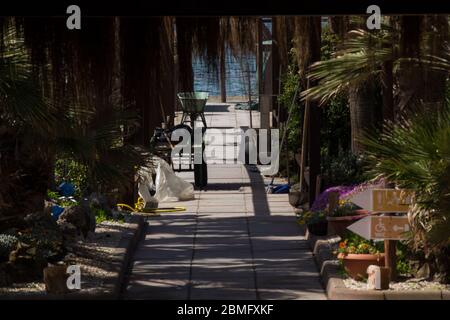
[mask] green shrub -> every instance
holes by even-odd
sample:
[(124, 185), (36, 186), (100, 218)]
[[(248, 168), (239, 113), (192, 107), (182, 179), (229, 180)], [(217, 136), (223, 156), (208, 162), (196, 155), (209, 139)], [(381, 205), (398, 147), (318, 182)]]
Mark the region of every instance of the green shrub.
[(322, 175), (324, 182), (324, 188), (341, 185), (353, 185), (361, 183), (365, 181), (364, 166), (362, 159), (354, 155), (350, 150), (346, 151), (340, 150), (337, 156), (332, 156), (325, 154), (322, 161)]
[(125, 220), (123, 215), (119, 215), (118, 217), (114, 217), (111, 212), (109, 212), (103, 208), (99, 208), (95, 206), (91, 206), (91, 210), (92, 210), (95, 216), (96, 220), (96, 224), (99, 224), (105, 221), (110, 221), (123, 223), (126, 221)]
[(112, 220), (112, 219), (106, 212), (106, 210), (102, 209), (94, 209), (96, 221), (96, 224), (99, 224), (103, 222), (108, 220)]
[(72, 159), (66, 158), (60, 158), (56, 160), (55, 167), (55, 179), (58, 184), (64, 181), (73, 183), (75, 187), (75, 197), (79, 198), (85, 195), (87, 191), (88, 185), (88, 181), (87, 177), (88, 171), (87, 167), (83, 165)]

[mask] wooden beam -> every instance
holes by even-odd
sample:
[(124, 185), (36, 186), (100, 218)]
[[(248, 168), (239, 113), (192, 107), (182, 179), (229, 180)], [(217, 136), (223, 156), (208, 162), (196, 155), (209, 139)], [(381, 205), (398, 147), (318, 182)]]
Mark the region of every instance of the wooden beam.
[(219, 61), (220, 65), (220, 80), (221, 98), (221, 102), (225, 103), (227, 98), (226, 85), (226, 54), (224, 46), (222, 46), (220, 53), (220, 57)]
[[(310, 206), (312, 205), (317, 195), (315, 186), (317, 178), (321, 171), (320, 140), (321, 118), (321, 111), (317, 101), (310, 101), (309, 124), (308, 130), (309, 132), (308, 136), (309, 156), (309, 196)], [(320, 60), (321, 50), (321, 16), (316, 17), (310, 17), (311, 20), (310, 24), (309, 45), (309, 50), (311, 57), (310, 64)], [(314, 86), (314, 81), (309, 85)]]

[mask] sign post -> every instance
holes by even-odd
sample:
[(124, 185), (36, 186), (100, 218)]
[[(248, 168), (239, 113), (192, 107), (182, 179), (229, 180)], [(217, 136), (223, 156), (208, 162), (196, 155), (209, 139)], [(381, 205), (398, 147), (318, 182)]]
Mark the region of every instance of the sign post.
[(396, 250), (397, 240), (384, 240), (385, 260), (385, 267), (389, 268), (390, 278), (391, 281), (396, 281), (397, 277), (397, 273), (396, 266), (397, 261)]
[(397, 279), (396, 264), (396, 242), (404, 237), (404, 233), (409, 231), (409, 224), (406, 216), (393, 216), (392, 213), (407, 213), (411, 203), (413, 191), (404, 189), (369, 189), (351, 196), (349, 200), (361, 207), (375, 213), (385, 213), (385, 216), (372, 216), (366, 217), (349, 226), (348, 229), (358, 234), (367, 239), (384, 240), (385, 258), (385, 267), (390, 268), (390, 277), (391, 281)]

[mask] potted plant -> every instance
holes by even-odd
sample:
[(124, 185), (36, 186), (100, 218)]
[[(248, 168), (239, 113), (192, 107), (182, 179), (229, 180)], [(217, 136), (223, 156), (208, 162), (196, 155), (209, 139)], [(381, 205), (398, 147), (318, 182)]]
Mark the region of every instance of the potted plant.
[(385, 257), (383, 252), (383, 242), (376, 243), (365, 239), (355, 234), (350, 234), (343, 241), (339, 243), (338, 251), (338, 259), (340, 259), (346, 272), (351, 278), (359, 280), (366, 278), (367, 274), (366, 273), (367, 269), (370, 265), (385, 266)]
[(328, 223), (326, 219), (326, 211), (323, 210), (319, 211), (305, 211), (299, 214), (298, 215), (298, 223), (303, 225), (306, 224), (309, 232), (314, 235), (323, 236), (327, 234)]
[(340, 200), (338, 207), (331, 211), (327, 217), (328, 225), (330, 233), (338, 235), (342, 238), (347, 231), (347, 227), (349, 226), (358, 220), (364, 217), (368, 214), (368, 210), (363, 210), (359, 207), (350, 202)]

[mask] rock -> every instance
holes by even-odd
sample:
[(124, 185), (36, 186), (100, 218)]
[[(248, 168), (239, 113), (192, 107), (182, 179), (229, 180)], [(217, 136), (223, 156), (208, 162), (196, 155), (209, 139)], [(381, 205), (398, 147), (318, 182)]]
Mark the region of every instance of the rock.
[(78, 240), (78, 234), (79, 234), (77, 229), (73, 224), (68, 222), (64, 220), (58, 220), (58, 224), (61, 231), (62, 231), (63, 237), (64, 245), (69, 248)]
[(95, 232), (95, 217), (87, 205), (83, 204), (84, 205), (79, 205), (66, 208), (59, 218), (58, 223), (61, 226), (67, 223), (73, 225), (76, 229), (78, 234), (82, 234), (85, 239), (89, 231)]
[(425, 279), (429, 279), (431, 275), (431, 272), (430, 267), (428, 263), (424, 263), (418, 270), (415, 275), (416, 278)]
[(109, 200), (106, 196), (93, 192), (89, 197), (88, 201), (90, 206), (94, 206), (97, 208), (105, 210), (106, 214), (110, 214), (112, 205), (111, 204)]
[(37, 246), (27, 244), (22, 242), (19, 242), (15, 250), (10, 253), (9, 261), (7, 265), (8, 267), (8, 272), (11, 276), (14, 282), (27, 282), (34, 281), (42, 277), (42, 272), (47, 264), (46, 258), (43, 256), (42, 251), (38, 250)]
[(89, 231), (87, 235), (86, 239), (90, 241), (94, 241), (96, 238), (95, 232)]

